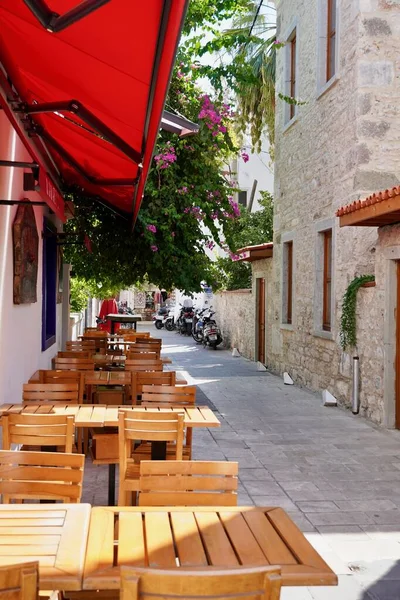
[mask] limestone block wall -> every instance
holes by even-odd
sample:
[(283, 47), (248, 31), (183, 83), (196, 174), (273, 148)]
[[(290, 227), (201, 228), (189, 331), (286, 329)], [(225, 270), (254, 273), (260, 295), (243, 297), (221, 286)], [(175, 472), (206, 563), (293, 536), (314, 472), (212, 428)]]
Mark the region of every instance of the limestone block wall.
[[(339, 0), (338, 49), (338, 75), (322, 94), (318, 86), (318, 36), (319, 0), (281, 0), (277, 2), (278, 39), (282, 39), (295, 23), (298, 53), (296, 78), (298, 87), (297, 95), (305, 104), (297, 108), (297, 117), (289, 127), (284, 124), (285, 103), (277, 99), (275, 185), (274, 252), (269, 313), (271, 317), (270, 345), (268, 349), (268, 365), (276, 372), (288, 371), (297, 383), (315, 390), (329, 389), (343, 404), (351, 405), (351, 362), (349, 356), (341, 352), (339, 334), (342, 298), (348, 284), (358, 275), (375, 273), (379, 232), (374, 228), (340, 228), (334, 213), (340, 206), (396, 184), (400, 177), (400, 154), (398, 150), (400, 118), (398, 62), (400, 38), (400, 4), (391, 0)], [(383, 395), (379, 387), (383, 364), (382, 314), (384, 299), (374, 302), (384, 288), (361, 290), (359, 302), (359, 344), (368, 378), (363, 384), (362, 403), (364, 413), (378, 423), (383, 421)], [(333, 231), (333, 318), (331, 334), (321, 335), (315, 327), (318, 250), (318, 224), (329, 221)], [(294, 281), (293, 326), (282, 326), (282, 243), (289, 233), (293, 239)], [(277, 57), (277, 90), (284, 93), (286, 78), (286, 48), (281, 48)]]
[(213, 307), (216, 312), (215, 318), (221, 329), (224, 340), (225, 347), (230, 348), (236, 347), (244, 357), (254, 360), (255, 325), (254, 296), (251, 289), (226, 291), (213, 295)]

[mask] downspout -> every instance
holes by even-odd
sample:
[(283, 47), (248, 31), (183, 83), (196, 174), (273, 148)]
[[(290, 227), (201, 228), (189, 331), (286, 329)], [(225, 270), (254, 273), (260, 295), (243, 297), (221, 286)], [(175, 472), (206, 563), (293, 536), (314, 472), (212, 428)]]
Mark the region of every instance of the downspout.
[(353, 360), (353, 375), (352, 398), (352, 410), (353, 414), (358, 414), (360, 406), (359, 405), (359, 394), (360, 374), (359, 357), (354, 355)]

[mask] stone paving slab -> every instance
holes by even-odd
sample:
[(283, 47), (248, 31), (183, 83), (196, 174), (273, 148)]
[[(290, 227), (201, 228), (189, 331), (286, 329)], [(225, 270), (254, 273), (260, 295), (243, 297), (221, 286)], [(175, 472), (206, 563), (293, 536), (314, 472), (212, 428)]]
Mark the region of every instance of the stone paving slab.
[[(203, 402), (215, 407), (222, 426), (218, 429), (194, 431), (194, 458), (206, 460), (234, 460), (239, 462), (239, 504), (274, 505), (284, 508), (339, 577), (339, 587), (284, 588), (281, 600), (400, 600), (400, 432), (380, 429), (362, 418), (338, 408), (323, 408), (319, 396), (293, 386), (285, 386), (280, 378), (266, 372), (258, 372), (255, 363), (239, 358), (233, 358), (229, 352), (220, 349), (213, 351), (198, 346), (190, 339), (162, 330), (156, 335), (163, 338), (165, 353), (173, 359), (172, 368), (182, 371), (190, 384), (198, 384)], [(107, 466), (95, 467), (87, 462), (83, 501), (104, 505), (107, 501)]]

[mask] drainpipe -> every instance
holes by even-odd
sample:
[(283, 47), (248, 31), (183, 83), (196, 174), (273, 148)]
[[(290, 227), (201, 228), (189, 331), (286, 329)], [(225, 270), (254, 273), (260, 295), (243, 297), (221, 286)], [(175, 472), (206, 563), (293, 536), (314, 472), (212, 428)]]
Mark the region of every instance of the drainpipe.
[(353, 414), (359, 414), (359, 383), (360, 379), (359, 377), (360, 373), (359, 360), (359, 356), (353, 356), (353, 378), (352, 401), (352, 410)]

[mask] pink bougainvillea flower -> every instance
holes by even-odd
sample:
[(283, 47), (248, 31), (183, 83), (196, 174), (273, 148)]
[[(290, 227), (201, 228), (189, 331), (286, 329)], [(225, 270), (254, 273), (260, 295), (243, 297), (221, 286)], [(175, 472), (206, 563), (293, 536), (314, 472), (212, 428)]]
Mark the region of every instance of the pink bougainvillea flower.
[(155, 245), (151, 245), (151, 247), (150, 247), (153, 252), (157, 252), (158, 251), (158, 247)]
[(157, 231), (157, 229), (155, 225), (150, 224), (146, 226), (147, 230), (153, 233), (156, 233)]
[(247, 163), (249, 160), (249, 154), (245, 152), (242, 152), (241, 155), (242, 158), (245, 163)]
[(175, 235), (175, 232), (171, 232), (171, 236), (174, 237), (175, 237), (176, 233)]

